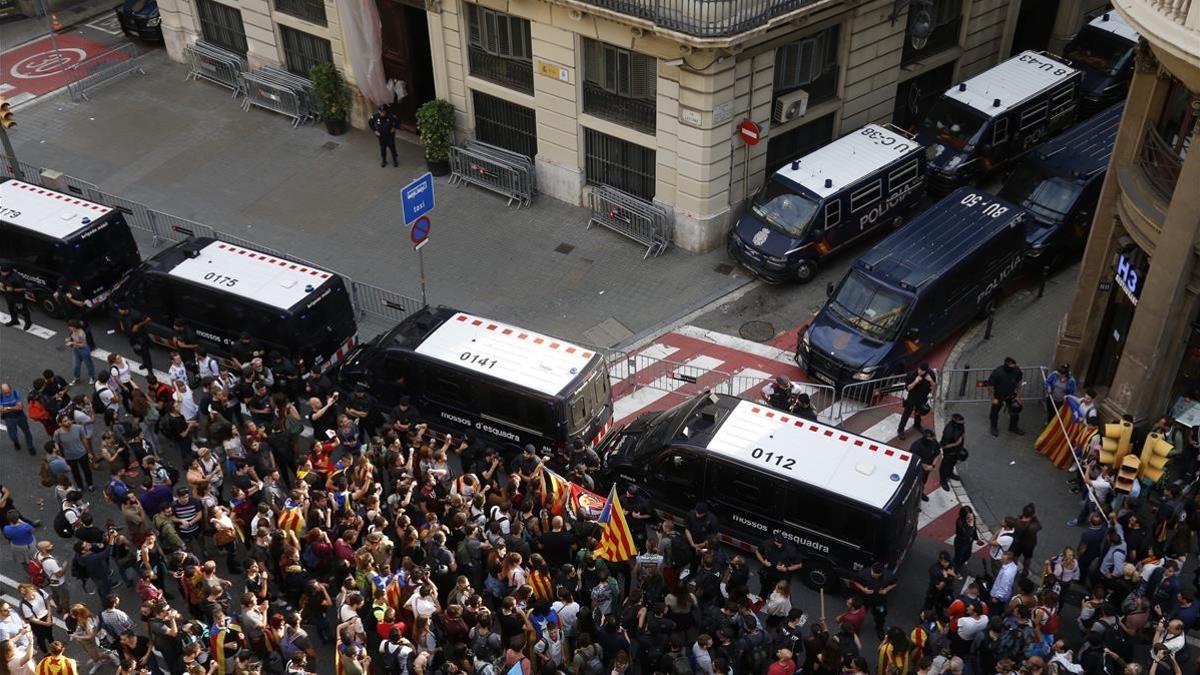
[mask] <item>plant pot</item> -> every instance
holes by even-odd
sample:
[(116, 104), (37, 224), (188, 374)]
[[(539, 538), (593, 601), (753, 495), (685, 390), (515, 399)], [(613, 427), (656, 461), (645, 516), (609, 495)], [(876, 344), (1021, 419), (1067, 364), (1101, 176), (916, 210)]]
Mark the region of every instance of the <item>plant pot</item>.
[(426, 161), (427, 167), (430, 173), (434, 176), (447, 176), (450, 172), (450, 164), (448, 159), (436, 160), (431, 160), (427, 158)]
[(348, 129), (348, 123), (346, 119), (342, 118), (343, 119), (325, 119), (325, 126), (329, 135), (342, 135), (346, 133)]

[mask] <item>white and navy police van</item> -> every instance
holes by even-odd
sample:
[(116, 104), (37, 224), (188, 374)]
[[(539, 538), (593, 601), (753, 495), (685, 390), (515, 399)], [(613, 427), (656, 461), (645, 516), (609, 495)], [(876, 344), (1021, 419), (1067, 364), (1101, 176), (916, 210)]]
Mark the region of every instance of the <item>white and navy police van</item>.
[(909, 134), (896, 128), (870, 124), (780, 168), (772, 175), (731, 230), (727, 245), (731, 257), (764, 280), (808, 282), (815, 276), (821, 259), (885, 225), (901, 225), (907, 210), (922, 198), (925, 170), (925, 151)]
[(630, 486), (647, 498), (660, 514), (679, 518), (703, 499), (719, 520), (722, 539), (741, 548), (753, 549), (777, 532), (794, 544), (804, 558), (800, 578), (811, 587), (832, 588), (878, 561), (897, 569), (916, 535), (922, 490), (919, 465), (908, 452), (849, 432), (799, 418), (764, 405), (725, 395), (704, 394), (668, 410), (646, 414), (609, 437), (599, 450), (605, 464), (605, 477), (623, 487)]
[(339, 368), (338, 382), (345, 390), (364, 383), (378, 400), (391, 406), (408, 394), (431, 427), (490, 438), (509, 448), (530, 444), (557, 449), (576, 439), (597, 444), (611, 427), (613, 404), (605, 357), (590, 348), (508, 324), (445, 307), (421, 309), (353, 352)]
[(970, 79), (950, 88), (933, 105), (918, 131), (917, 140), (927, 147), (929, 191), (942, 195), (992, 172), (1015, 159), (1038, 143), (1064, 129), (1076, 119), (1083, 73), (1058, 57), (1045, 53), (1025, 51)]
[(112, 304), (142, 311), (150, 317), (149, 332), (153, 341), (166, 345), (173, 332), (173, 321), (182, 318), (196, 333), (199, 343), (215, 356), (228, 357), (243, 331), (250, 334), (267, 351), (277, 351), (286, 357), (320, 365), (335, 362), (349, 353), (355, 344), (356, 325), (354, 312), (344, 280), (338, 274), (206, 237), (188, 239), (158, 253), (131, 272), (112, 293)]
[(1063, 56), (1076, 68), (1083, 72), (1081, 87), (1081, 107), (1084, 115), (1089, 115), (1108, 105), (1125, 99), (1134, 68), (1134, 52), (1139, 35), (1116, 11), (1107, 11), (1087, 23), (1064, 49)]
[(118, 210), (59, 192), (14, 179), (0, 181), (0, 267), (10, 267), (22, 278), (42, 309), (51, 316), (62, 316), (62, 309), (53, 294), (61, 287), (77, 285), (92, 308), (102, 305), (117, 282), (140, 261), (138, 248), (123, 214)]

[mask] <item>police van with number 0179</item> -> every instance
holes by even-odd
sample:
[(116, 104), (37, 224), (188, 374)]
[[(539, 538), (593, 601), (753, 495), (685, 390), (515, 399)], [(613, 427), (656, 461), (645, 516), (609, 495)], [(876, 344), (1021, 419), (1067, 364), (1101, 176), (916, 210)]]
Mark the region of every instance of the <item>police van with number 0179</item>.
[(1044, 53), (1025, 51), (966, 81), (952, 87), (939, 97), (926, 116), (917, 134), (917, 140), (927, 147), (930, 191), (942, 194), (987, 175), (1015, 159), (1038, 143), (1069, 126), (1076, 118), (1082, 73), (1057, 57)]
[(1085, 114), (1090, 114), (1106, 106), (1125, 99), (1134, 66), (1134, 52), (1139, 36), (1116, 11), (1107, 11), (1092, 20), (1081, 29), (1063, 51), (1064, 57), (1076, 68), (1083, 72), (1081, 87), (1081, 108)]
[(990, 311), (1006, 284), (1020, 275), (1023, 260), (1026, 213), (1009, 202), (977, 190), (960, 187), (858, 258), (837, 286), (829, 284), (829, 299), (798, 340), (796, 359), (811, 377), (837, 386), (868, 381), (905, 372), (924, 360), (926, 354), (977, 316)]
[(925, 158), (923, 148), (905, 132), (889, 126), (868, 125), (778, 169), (768, 180), (728, 235), (728, 250), (733, 258), (766, 281), (810, 281), (815, 275), (821, 259), (885, 225), (901, 225), (908, 209), (918, 203), (923, 193)]
[(518, 327), (444, 307), (422, 309), (359, 348), (341, 365), (337, 376), (339, 385), (347, 390), (364, 383), (380, 402), (394, 406), (402, 396), (409, 396), (431, 427), (495, 439), (507, 447), (534, 446), (561, 448), (576, 439), (597, 444), (610, 429), (613, 405), (605, 358), (594, 350)]
[(644, 415), (612, 435), (600, 449), (607, 479), (640, 492), (659, 511), (675, 518), (686, 514), (699, 500), (707, 501), (719, 521), (723, 540), (743, 548), (754, 548), (777, 532), (795, 545), (805, 561), (799, 575), (811, 587), (829, 588), (878, 561), (897, 569), (915, 537), (922, 491), (919, 463), (907, 452), (864, 437), (731, 396), (704, 394), (668, 410)]
[(140, 262), (138, 247), (121, 211), (66, 194), (13, 179), (0, 181), (0, 267), (11, 267), (23, 280), (41, 308), (51, 316), (63, 316), (63, 310), (54, 294), (60, 287), (78, 285), (85, 299), (93, 307), (101, 305), (121, 277)]
[(195, 331), (200, 344), (217, 357), (228, 357), (243, 331), (269, 352), (275, 350), (287, 358), (325, 366), (347, 355), (355, 344), (356, 322), (346, 285), (339, 275), (297, 262), (205, 237), (182, 241), (148, 259), (126, 277), (112, 295), (112, 304), (138, 310), (150, 316), (149, 333), (153, 341), (168, 346), (175, 320), (181, 319)]

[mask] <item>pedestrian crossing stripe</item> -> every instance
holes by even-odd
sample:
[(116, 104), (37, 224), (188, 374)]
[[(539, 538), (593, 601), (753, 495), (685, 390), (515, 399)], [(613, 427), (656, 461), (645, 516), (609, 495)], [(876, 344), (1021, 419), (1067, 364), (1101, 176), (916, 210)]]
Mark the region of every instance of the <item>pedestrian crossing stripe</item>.
[[(32, 324), (29, 330), (26, 331), (18, 325), (10, 327), (33, 335), (42, 339), (48, 339), (56, 335), (56, 331), (37, 324)], [(0, 312), (0, 324), (6, 324), (12, 320), (11, 316), (4, 312)]]

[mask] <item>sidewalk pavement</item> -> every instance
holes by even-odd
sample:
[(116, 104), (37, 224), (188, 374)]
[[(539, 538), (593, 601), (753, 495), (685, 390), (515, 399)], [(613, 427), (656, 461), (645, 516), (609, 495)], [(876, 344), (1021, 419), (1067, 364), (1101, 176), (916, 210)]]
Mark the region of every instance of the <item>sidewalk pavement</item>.
[[(1002, 410), (999, 437), (992, 437), (988, 430), (988, 402), (949, 404), (937, 423), (943, 424), (950, 413), (958, 412), (964, 416), (966, 427), (966, 447), (970, 453), (969, 461), (959, 465), (958, 473), (982, 524), (994, 530), (1004, 516), (1018, 516), (1025, 504), (1034, 502), (1042, 528), (1030, 573), (1040, 573), (1041, 561), (1062, 551), (1064, 546), (1076, 547), (1081, 530), (1064, 524), (1079, 511), (1081, 497), (1070, 493), (1066, 481), (1070, 474), (1056, 468), (1033, 449), (1033, 442), (1044, 427), (1045, 411), (1041, 400), (1026, 400), (1020, 426), (1026, 433), (1021, 437), (1007, 431), (1008, 419)], [(945, 368), (995, 368), (1009, 355), (1023, 366), (1049, 366), (1058, 325), (1070, 302), (1078, 269), (1075, 265), (1047, 281), (1044, 298), (1038, 299), (1036, 287), (1019, 290), (1000, 304), (994, 320), (993, 337), (985, 341), (982, 322), (963, 336), (945, 364)]]
[[(22, 108), (14, 141), (19, 159), (96, 183), (106, 191), (311, 260), (378, 286), (420, 298), (418, 263), (400, 216), (400, 188), (426, 171), (420, 147), (406, 137), (399, 138), (400, 168), (380, 168), (377, 142), (368, 132), (356, 131), (334, 138), (319, 124), (293, 129), (285, 117), (257, 109), (244, 113), (228, 91), (206, 82), (184, 81), (187, 69), (160, 53), (144, 57), (145, 76), (126, 78), (96, 91), (90, 102), (73, 103), (63, 94), (43, 97)], [(588, 211), (542, 196), (526, 209), (507, 208), (503, 197), (471, 187), (451, 188), (443, 177), (437, 180), (430, 243), (423, 250), (430, 303), (450, 305), (575, 340), (611, 347), (709, 303), (750, 280), (730, 267), (722, 250), (698, 256), (675, 249), (657, 258), (642, 260), (643, 247), (602, 228), (587, 229)]]
[[(57, 15), (63, 30), (98, 17), (111, 15), (113, 7), (119, 4), (120, 0), (48, 0), (47, 4), (51, 13)], [(13, 18), (0, 23), (0, 50), (8, 50), (51, 33), (50, 16), (39, 14)], [(3, 64), (6, 69), (9, 64), (4, 60)], [(115, 27), (119, 32), (119, 24)], [(40, 0), (37, 4), (41, 6)]]

